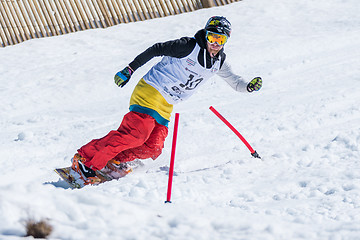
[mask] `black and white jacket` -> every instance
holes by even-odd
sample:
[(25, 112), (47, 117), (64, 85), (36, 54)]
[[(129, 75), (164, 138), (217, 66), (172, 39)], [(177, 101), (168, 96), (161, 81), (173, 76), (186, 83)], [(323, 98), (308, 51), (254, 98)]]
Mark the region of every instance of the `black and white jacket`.
[(242, 77), (233, 73), (230, 66), (226, 61), (226, 54), (224, 53), (224, 49), (221, 49), (215, 57), (211, 57), (206, 47), (207, 43), (205, 37), (206, 31), (203, 29), (197, 32), (194, 37), (183, 37), (179, 39), (174, 40), (161, 43), (157, 43), (147, 49), (136, 57), (129, 65), (134, 71), (135, 71), (154, 57), (162, 56), (176, 58), (181, 59), (185, 58), (191, 54), (197, 46), (200, 47), (197, 56), (196, 62), (200, 64), (204, 69), (210, 69), (214, 68), (214, 65), (220, 63), (219, 69), (215, 73), (225, 80), (231, 87), (237, 91), (242, 92), (246, 92), (247, 83), (245, 81)]

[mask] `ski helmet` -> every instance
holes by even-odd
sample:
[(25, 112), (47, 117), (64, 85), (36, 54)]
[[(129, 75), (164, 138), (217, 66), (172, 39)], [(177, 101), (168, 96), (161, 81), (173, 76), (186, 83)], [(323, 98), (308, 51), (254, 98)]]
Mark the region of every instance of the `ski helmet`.
[(231, 24), (225, 17), (219, 16), (212, 16), (207, 22), (205, 26), (205, 30), (217, 33), (224, 34), (228, 37), (230, 37), (231, 31)]

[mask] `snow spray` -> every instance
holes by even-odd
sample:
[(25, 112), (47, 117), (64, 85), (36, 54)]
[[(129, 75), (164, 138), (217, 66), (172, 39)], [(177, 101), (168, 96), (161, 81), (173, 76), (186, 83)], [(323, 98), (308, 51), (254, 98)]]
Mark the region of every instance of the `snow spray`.
[(250, 151), (252, 156), (256, 158), (261, 158), (258, 154), (251, 146), (246, 140), (231, 124), (216, 110), (211, 106), (210, 105), (210, 110), (226, 124), (241, 140), (247, 147)]
[(171, 197), (172, 183), (174, 168), (175, 154), (177, 138), (178, 128), (179, 117), (179, 113), (176, 113), (175, 115), (175, 119), (173, 136), (172, 147), (170, 163), (169, 176), (168, 182), (167, 199), (165, 202), (166, 203), (171, 203)]

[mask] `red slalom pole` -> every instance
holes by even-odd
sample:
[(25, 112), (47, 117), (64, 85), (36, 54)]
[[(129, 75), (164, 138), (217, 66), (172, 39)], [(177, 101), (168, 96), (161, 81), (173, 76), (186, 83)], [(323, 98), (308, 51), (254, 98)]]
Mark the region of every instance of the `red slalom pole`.
[(175, 119), (173, 136), (172, 147), (170, 163), (169, 176), (168, 182), (167, 199), (165, 202), (166, 203), (171, 203), (170, 199), (171, 199), (172, 182), (174, 169), (175, 154), (177, 138), (178, 129), (179, 117), (179, 113), (176, 113), (175, 115)]
[(210, 110), (217, 116), (233, 131), (242, 141), (247, 147), (250, 151), (252, 156), (256, 158), (261, 158), (258, 154), (251, 146), (246, 140), (231, 124), (216, 110), (211, 106), (210, 105)]

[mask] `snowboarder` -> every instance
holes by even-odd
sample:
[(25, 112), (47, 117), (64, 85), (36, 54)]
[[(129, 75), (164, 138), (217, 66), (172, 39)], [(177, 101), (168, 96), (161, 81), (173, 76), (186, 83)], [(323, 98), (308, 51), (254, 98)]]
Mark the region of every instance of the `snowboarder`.
[(156, 64), (140, 79), (131, 96), (129, 112), (125, 115), (119, 128), (110, 132), (102, 138), (93, 140), (80, 148), (73, 158), (72, 168), (79, 173), (85, 184), (94, 184), (100, 181), (95, 171), (104, 168), (109, 162), (120, 167), (125, 163), (137, 159), (144, 159), (151, 158), (155, 160), (161, 153), (164, 146), (164, 141), (168, 134), (168, 125), (174, 104), (186, 100), (207, 80), (216, 74), (223, 78), (234, 90), (241, 92), (249, 92), (258, 91), (262, 85), (262, 79), (258, 76), (248, 83), (240, 76), (233, 73), (229, 65), (225, 60), (224, 46), (230, 37), (231, 31), (231, 24), (225, 17), (213, 16), (207, 22), (204, 29), (199, 30), (194, 37), (183, 37), (179, 39), (155, 44), (137, 56), (129, 65), (119, 72), (114, 77), (116, 85), (122, 87), (129, 82), (131, 75), (140, 67), (154, 57), (163, 56), (160, 62)]

